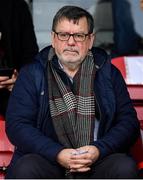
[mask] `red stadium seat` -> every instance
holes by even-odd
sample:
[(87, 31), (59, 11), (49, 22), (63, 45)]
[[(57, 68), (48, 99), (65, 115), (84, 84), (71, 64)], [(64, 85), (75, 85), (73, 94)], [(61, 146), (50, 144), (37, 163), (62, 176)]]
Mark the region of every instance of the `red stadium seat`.
[(113, 58), (112, 60), (112, 64), (113, 64), (119, 69), (121, 73), (125, 80), (126, 78), (126, 71), (125, 66), (124, 57), (116, 57), (118, 58)]
[(113, 58), (112, 60), (112, 64), (113, 64), (119, 69), (125, 80), (128, 85), (131, 84), (135, 85), (136, 84), (140, 85), (142, 84), (143, 86), (143, 56), (123, 56), (125, 57), (121, 57)]
[(12, 155), (14, 151), (14, 147), (9, 141), (5, 132), (5, 121), (3, 117), (1, 115), (0, 118), (0, 179), (3, 179), (4, 178), (7, 167), (9, 164), (12, 157)]
[[(140, 124), (141, 135), (140, 137), (132, 149), (132, 153), (138, 164), (138, 168), (141, 169), (143, 169), (143, 85), (127, 85), (130, 96), (133, 101), (134, 106), (136, 110), (137, 114)], [(143, 178), (143, 175), (142, 176)]]
[[(128, 77), (132, 77), (136, 75), (137, 74), (130, 74), (129, 76), (129, 67), (127, 67), (127, 63), (129, 63), (130, 59), (131, 58), (132, 64), (132, 68), (133, 66), (133, 61), (136, 62), (136, 57), (132, 57), (128, 57), (128, 62), (125, 61), (126, 57), (120, 57), (112, 59), (112, 64), (114, 64), (120, 71), (122, 75), (125, 80), (127, 85), (128, 91), (132, 100), (137, 113), (138, 118), (140, 123), (141, 136), (138, 139), (134, 146), (132, 147), (131, 152), (136, 161), (138, 165), (139, 171), (140, 169), (143, 173), (143, 73), (139, 75), (138, 73), (138, 76), (139, 80), (137, 80), (137, 84), (135, 81), (129, 81)], [(138, 62), (134, 64), (136, 68), (141, 68), (142, 71), (142, 66), (138, 66), (139, 62), (140, 59), (143, 66), (143, 57), (140, 57), (139, 60), (137, 56), (137, 58)], [(143, 177), (143, 174), (141, 174), (141, 177)], [(134, 71), (130, 71), (130, 73), (132, 72)]]

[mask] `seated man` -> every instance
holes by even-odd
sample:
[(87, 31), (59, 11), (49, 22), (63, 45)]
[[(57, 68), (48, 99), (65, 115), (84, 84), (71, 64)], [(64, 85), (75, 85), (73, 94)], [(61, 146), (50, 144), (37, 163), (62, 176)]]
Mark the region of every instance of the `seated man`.
[(53, 20), (52, 31), (52, 45), (43, 49), (37, 56), (33, 63), (26, 66), (21, 70), (11, 94), (7, 112), (6, 127), (7, 134), (10, 140), (16, 147), (11, 163), (7, 172), (6, 178), (26, 178), (30, 179), (73, 178), (109, 178), (137, 178), (137, 169), (136, 164), (132, 158), (128, 153), (130, 148), (136, 140), (139, 134), (139, 123), (124, 81), (119, 71), (110, 63), (110, 59), (104, 50), (98, 48), (92, 47), (94, 39), (94, 25), (92, 16), (85, 10), (79, 7), (71, 6), (64, 6), (58, 11)]

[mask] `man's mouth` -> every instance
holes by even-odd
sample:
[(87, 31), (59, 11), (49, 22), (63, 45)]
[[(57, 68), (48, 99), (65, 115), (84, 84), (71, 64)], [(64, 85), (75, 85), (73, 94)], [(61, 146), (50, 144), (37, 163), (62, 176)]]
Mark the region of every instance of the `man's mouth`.
[(76, 54), (74, 53), (78, 54), (78, 51), (76, 50), (71, 50), (67, 49), (63, 51), (71, 54)]

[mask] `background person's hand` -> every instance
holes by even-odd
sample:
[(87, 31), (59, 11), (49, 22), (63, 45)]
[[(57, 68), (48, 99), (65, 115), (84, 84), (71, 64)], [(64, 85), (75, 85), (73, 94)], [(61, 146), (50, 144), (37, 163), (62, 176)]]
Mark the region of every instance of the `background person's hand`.
[(10, 78), (7, 76), (0, 76), (0, 89), (6, 88), (7, 89), (10, 91), (12, 91), (12, 89), (16, 80), (18, 76), (18, 73), (16, 69), (15, 69), (11, 78)]

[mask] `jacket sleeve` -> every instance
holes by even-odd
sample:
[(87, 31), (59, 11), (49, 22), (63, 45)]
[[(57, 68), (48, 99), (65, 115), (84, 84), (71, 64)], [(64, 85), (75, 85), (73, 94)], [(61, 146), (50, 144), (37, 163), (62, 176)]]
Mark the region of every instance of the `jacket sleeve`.
[(51, 161), (55, 162), (57, 153), (64, 148), (63, 147), (63, 146), (55, 142), (50, 138), (44, 135), (36, 126), (39, 107), (39, 96), (37, 92), (35, 83), (34, 78), (31, 72), (32, 72), (32, 68), (28, 68), (31, 66), (25, 66), (25, 67), (21, 69), (20, 73), (17, 80), (10, 97), (7, 111), (6, 116), (6, 132), (11, 142), (16, 146), (18, 150), (24, 153), (34, 153), (39, 154), (48, 159)]
[(103, 158), (108, 155), (114, 153), (118, 153), (127, 152), (134, 143), (136, 140), (140, 132), (139, 121), (138, 121), (136, 112), (134, 108), (131, 100), (129, 96), (125, 82), (121, 74), (118, 69), (113, 66), (112, 67), (112, 73), (113, 87), (115, 95), (116, 105), (116, 109), (114, 117), (110, 125), (110, 127), (108, 131), (101, 137), (96, 141), (95, 140), (94, 145), (98, 147), (100, 151), (100, 159)]

